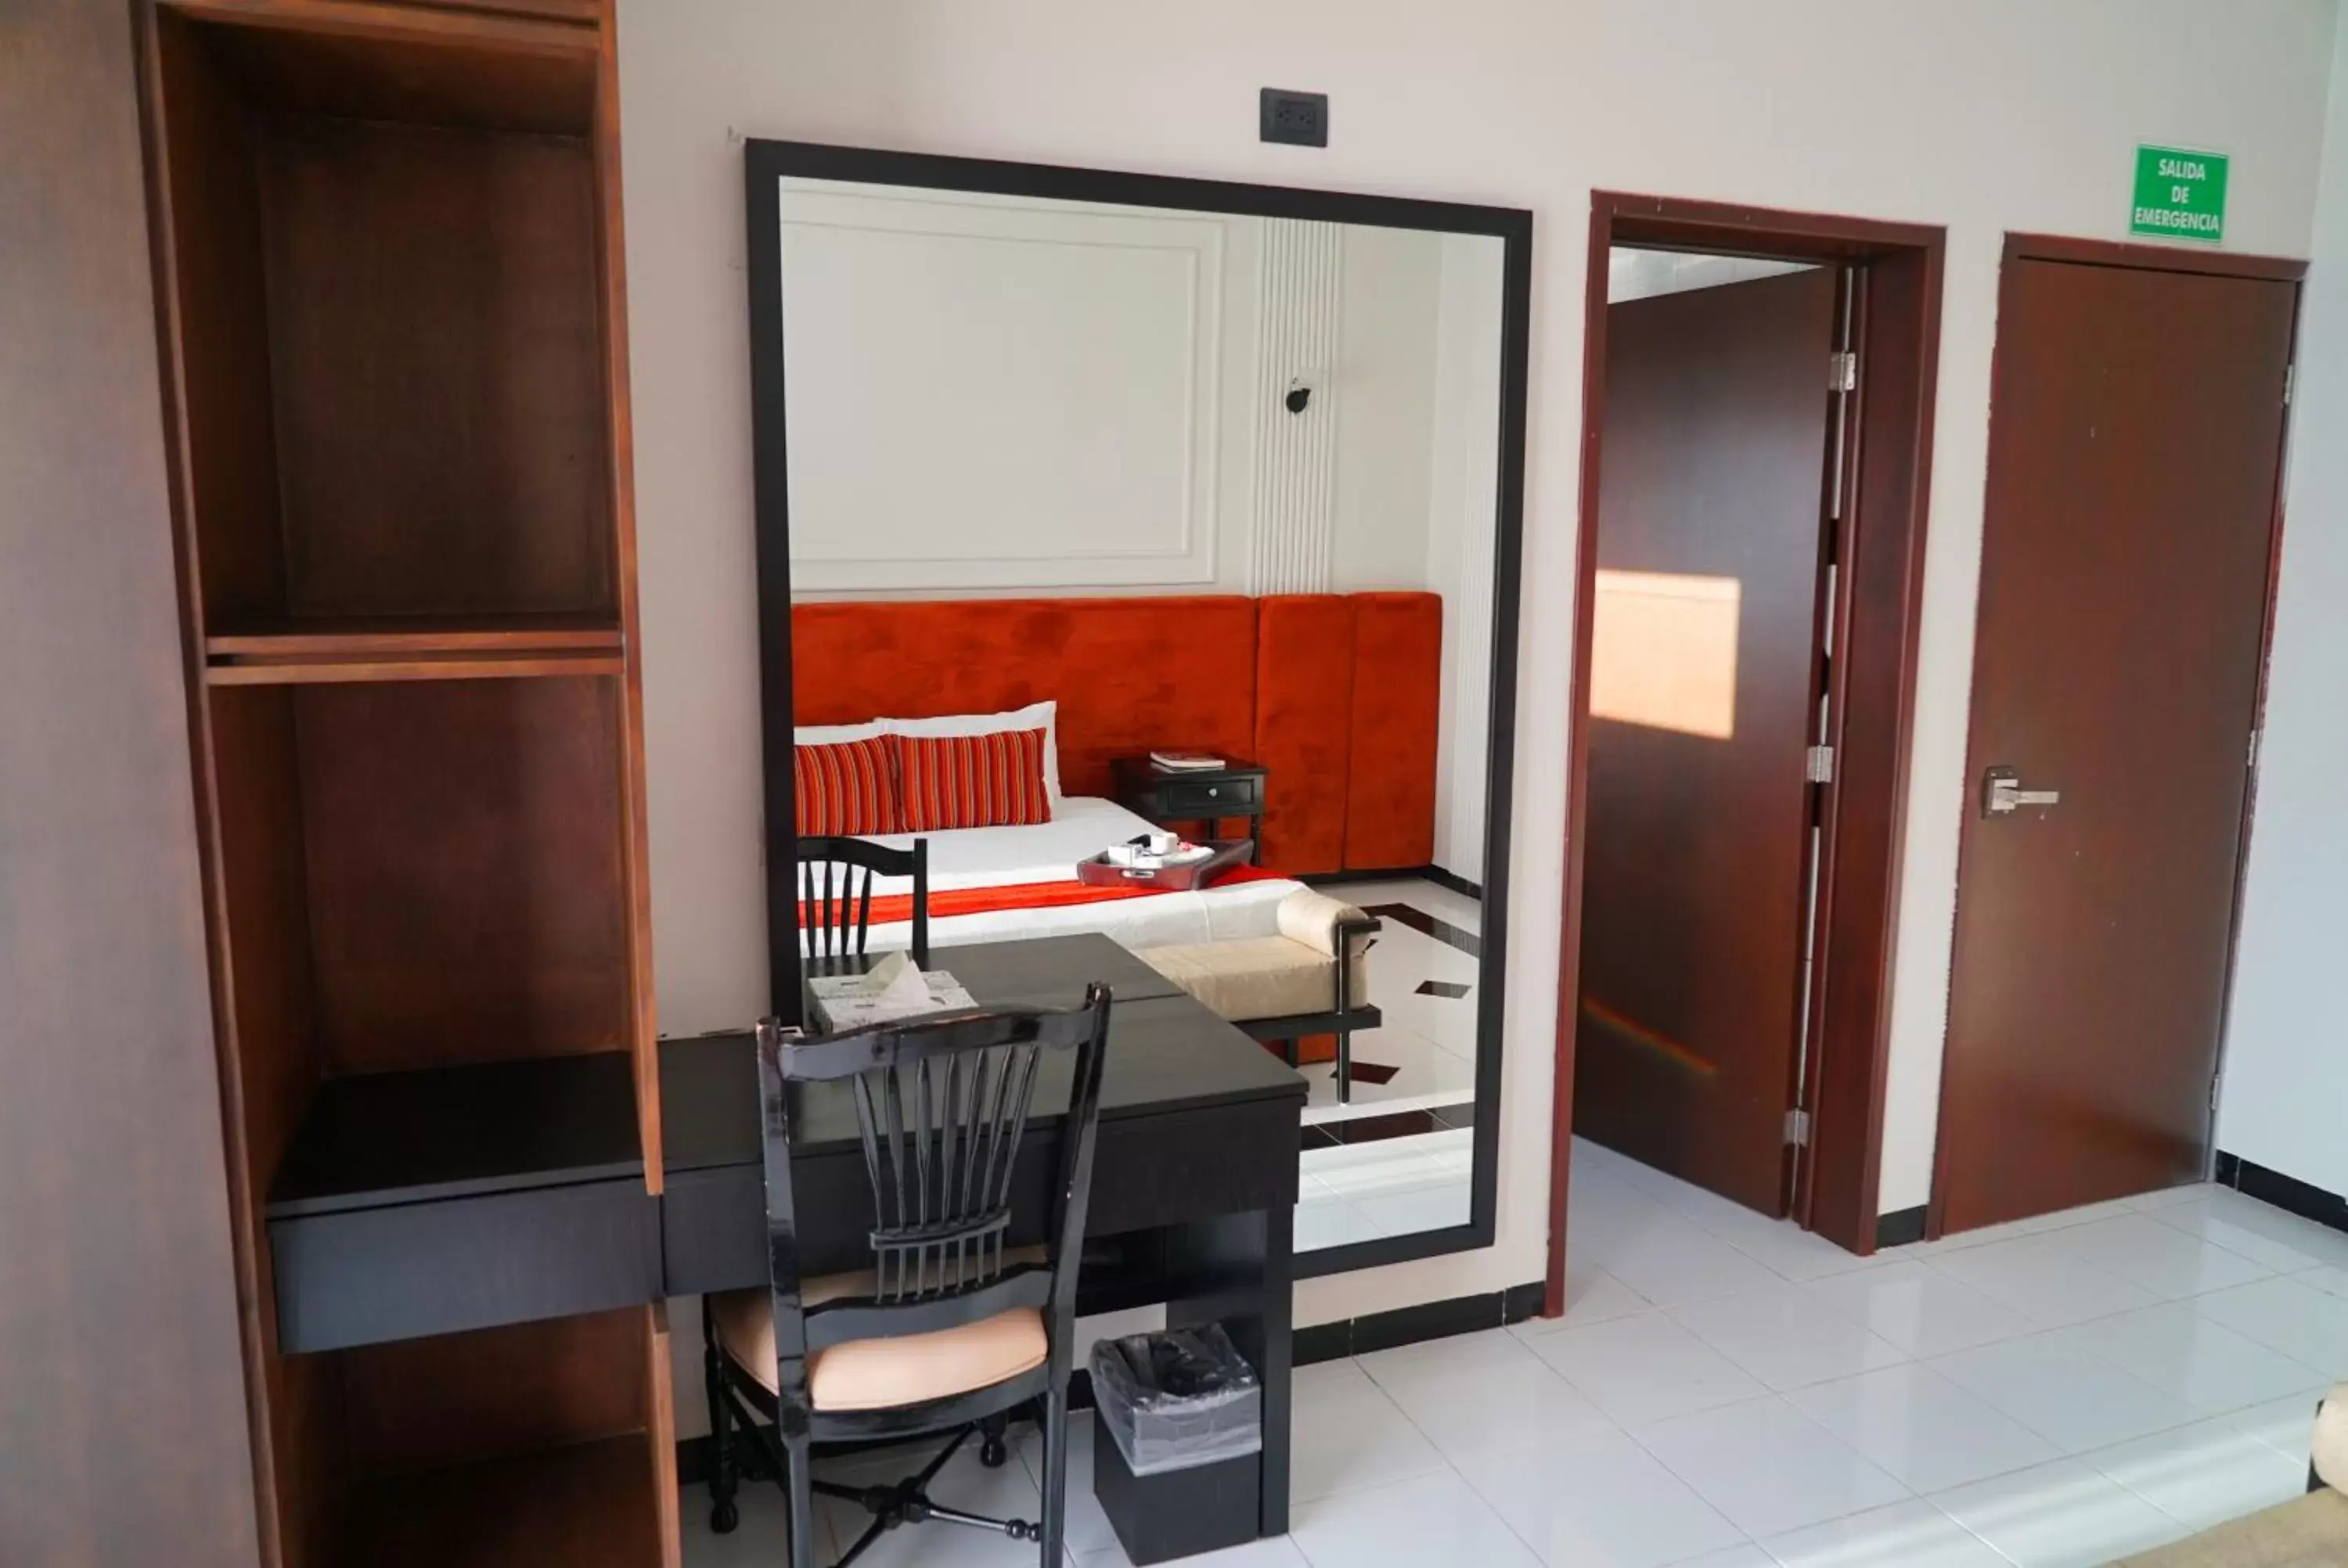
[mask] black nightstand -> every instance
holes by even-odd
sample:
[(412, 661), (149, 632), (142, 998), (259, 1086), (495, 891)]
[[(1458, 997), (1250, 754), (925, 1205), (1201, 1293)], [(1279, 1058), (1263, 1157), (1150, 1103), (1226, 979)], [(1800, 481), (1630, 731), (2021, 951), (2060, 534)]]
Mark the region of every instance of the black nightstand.
[(1255, 863), (1262, 864), (1262, 829), (1267, 794), (1267, 767), (1232, 757), (1222, 767), (1208, 770), (1160, 771), (1144, 756), (1116, 759), (1112, 768), (1119, 804), (1160, 827), (1181, 822), (1214, 823), (1231, 818), (1248, 819)]

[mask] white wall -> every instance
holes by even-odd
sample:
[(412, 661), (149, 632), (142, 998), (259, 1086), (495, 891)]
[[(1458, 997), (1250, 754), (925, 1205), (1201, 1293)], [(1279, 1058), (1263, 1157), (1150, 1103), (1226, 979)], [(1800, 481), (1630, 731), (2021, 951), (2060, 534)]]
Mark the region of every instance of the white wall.
[(1612, 249), (1609, 260), (1608, 302), (1616, 303), (1809, 270), (1808, 264), (1724, 255), (1644, 250), (1617, 245)]
[(1426, 582), (1444, 600), (1434, 865), (1480, 886), (1483, 881), (1488, 755), (1491, 633), (1497, 524), (1501, 340), (1502, 243), (1492, 237), (1453, 234), (1443, 237), (1436, 375), (1437, 414), (1428, 498)]
[(2334, 1193), (2348, 1192), (2348, 29), (2343, 29), (2333, 64), (2333, 89), (2310, 280), (2304, 292), (2293, 399), (2284, 541), (2264, 741), (2256, 784), (2252, 841), (2219, 1113), (2218, 1147)]
[[(2231, 152), (2230, 245), (2243, 251), (2307, 253), (2334, 0), (1988, 0), (1942, 6), (1819, 0), (1736, 6), (1714, 0), (1200, 0), (1179, 9), (999, 0), (621, 0), (619, 22), (656, 963), (663, 1027), (678, 1031), (739, 1021), (760, 1003), (755, 642), (740, 145), (744, 134), (1528, 206), (1537, 221), (1512, 917), (1498, 1243), (1490, 1250), (1305, 1284), (1300, 1322), (1505, 1287), (1540, 1276), (1545, 1253), (1549, 1139), (1588, 199), (1593, 186), (1944, 224), (1950, 234), (1913, 771), (1895, 986), (1882, 1206), (1897, 1210), (1926, 1200), (1944, 1022), (1999, 251), (2007, 229), (2124, 239), (2135, 144), (2159, 139)], [(1332, 94), (1332, 147), (1270, 147), (1256, 140), (1257, 91), (1268, 82)]]
[(1242, 591), (1246, 577), (1255, 332), (1257, 220), (790, 180), (780, 197), (794, 589), (805, 595), (932, 589)]
[[(1326, 282), (1264, 279), (1262, 219), (811, 180), (785, 181), (781, 217), (795, 597), (802, 599), (1401, 589), (1428, 587), (1430, 480), (1439, 420), (1468, 417), (1438, 406), (1436, 363), (1446, 237), (1419, 231), (1318, 224), (1330, 261)], [(1259, 536), (1287, 524), (1279, 505), (1314, 490), (1323, 509), (1290, 582), (1263, 580)], [(1330, 351), (1291, 364), (1282, 313), (1326, 313)], [(1480, 332), (1497, 355), (1498, 246), (1489, 241), (1489, 310), (1450, 329)], [(1318, 460), (1328, 467), (1317, 487), (1259, 467)], [(1311, 384), (1314, 400), (1299, 415), (1281, 403), (1292, 377)], [(1314, 442), (1281, 443), (1293, 421), (1324, 427)]]
[[(1420, 231), (1349, 225), (1343, 228), (1338, 356), (1332, 372), (1337, 469), (1330, 588), (1336, 591), (1426, 587), (1429, 497), (1437, 415), (1437, 349), (1442, 255), (1441, 236)], [(1498, 333), (1497, 314), (1487, 330)]]

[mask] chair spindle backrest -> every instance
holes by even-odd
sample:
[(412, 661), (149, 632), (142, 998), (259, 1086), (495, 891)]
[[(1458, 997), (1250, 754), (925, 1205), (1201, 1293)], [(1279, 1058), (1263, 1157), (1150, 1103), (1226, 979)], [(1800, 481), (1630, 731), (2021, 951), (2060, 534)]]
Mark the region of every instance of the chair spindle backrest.
[(871, 1069), (852, 1081), (878, 1223), (872, 1234), (879, 1300), (907, 1301), (989, 1282), (1001, 1276), (1011, 1187), (1042, 1047), (1032, 1041), (920, 1058), (910, 1065)]
[(927, 839), (917, 839), (909, 850), (893, 850), (857, 837), (808, 836), (797, 840), (796, 852), (802, 956), (821, 960), (866, 955), (875, 884), (882, 876), (911, 879), (911, 948), (916, 963), (928, 963), (927, 915)]
[(758, 1054), (765, 1135), (769, 1255), (780, 1362), (789, 1377), (810, 1343), (798, 1292), (799, 1258), (790, 1165), (794, 1117), (792, 1085), (839, 1084), (852, 1095), (875, 1220), (870, 1237), (876, 1276), (870, 1310), (912, 1315), (951, 1313), (990, 1287), (1020, 1284), (1005, 1253), (1020, 1153), (1045, 1052), (1071, 1052), (1075, 1065), (1059, 1144), (1046, 1276), (1051, 1310), (1060, 1317), (1072, 1316), (1104, 1075), (1110, 994), (1106, 985), (1093, 984), (1082, 1007), (1062, 1010), (1004, 1007), (932, 1015), (835, 1036), (803, 1038), (770, 1018), (758, 1026)]

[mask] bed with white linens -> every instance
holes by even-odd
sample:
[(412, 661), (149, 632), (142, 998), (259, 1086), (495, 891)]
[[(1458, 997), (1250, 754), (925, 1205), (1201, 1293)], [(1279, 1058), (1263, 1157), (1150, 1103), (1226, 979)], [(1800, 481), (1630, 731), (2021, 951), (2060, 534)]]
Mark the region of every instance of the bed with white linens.
[[(1276, 935), (1278, 906), (1303, 885), (1290, 878), (1272, 878), (1056, 907), (1014, 908), (930, 917), (929, 935), (932, 948), (993, 940), (1099, 932), (1132, 949)], [(868, 835), (872, 843), (909, 849), (917, 837), (927, 839), (930, 892), (1077, 882), (1076, 864), (1135, 835), (1158, 831), (1149, 822), (1106, 798), (1069, 795), (1054, 800), (1051, 821), (1038, 824), (931, 831), (918, 835)], [(875, 951), (911, 946), (910, 922), (874, 923), (867, 941)], [(877, 878), (874, 897), (911, 894), (911, 878)]]

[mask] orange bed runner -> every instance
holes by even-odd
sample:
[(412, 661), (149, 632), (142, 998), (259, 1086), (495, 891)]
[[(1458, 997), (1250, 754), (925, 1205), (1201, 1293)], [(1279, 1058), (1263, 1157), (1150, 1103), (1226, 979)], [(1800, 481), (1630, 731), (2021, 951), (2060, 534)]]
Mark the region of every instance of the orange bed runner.
[[(929, 897), (929, 914), (932, 919), (1010, 910), (1051, 908), (1163, 895), (1170, 890), (1144, 886), (1094, 886), (1074, 881), (1067, 881), (935, 890)], [(874, 923), (891, 924), (911, 919), (913, 900), (910, 895), (884, 895), (872, 898), (870, 917)], [(1209, 889), (1265, 880), (1282, 879), (1279, 873), (1244, 864), (1229, 868), (1206, 886)], [(802, 923), (812, 917), (808, 905), (801, 904)]]

